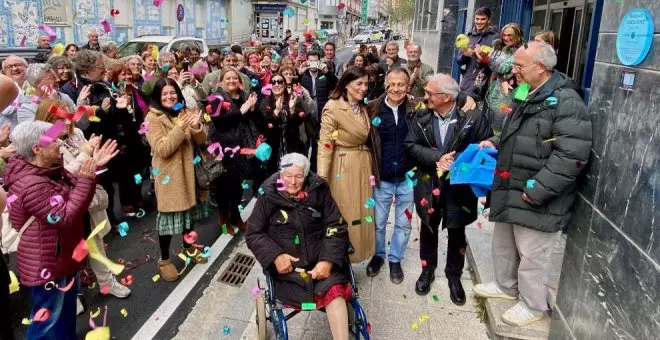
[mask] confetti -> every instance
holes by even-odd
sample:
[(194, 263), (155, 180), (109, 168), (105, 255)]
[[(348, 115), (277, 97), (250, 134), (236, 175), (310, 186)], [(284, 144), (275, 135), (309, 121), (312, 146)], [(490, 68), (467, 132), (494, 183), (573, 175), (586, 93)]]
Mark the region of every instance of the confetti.
[(170, 181), (170, 176), (165, 176), (161, 182), (161, 184), (165, 185), (169, 183)]
[(337, 233), (338, 229), (336, 228), (328, 228), (326, 232), (326, 236), (328, 237), (332, 237), (333, 236)]
[(60, 220), (60, 216), (54, 215), (56, 216), (52, 216), (50, 212), (47, 216), (47, 221), (51, 224), (57, 224)]
[(272, 86), (271, 84), (267, 84), (261, 88), (261, 93), (266, 96), (270, 96), (272, 92)]
[(529, 189), (533, 189), (535, 184), (535, 180), (533, 179), (531, 179), (526, 181), (526, 188)]
[(10, 270), (9, 273), (10, 280), (9, 287), (9, 294), (12, 294), (19, 291), (20, 289), (20, 285), (16, 275), (13, 271)]
[(231, 331), (231, 327), (229, 326), (224, 326), (223, 329), (223, 334), (225, 334), (225, 335), (230, 333)]
[(251, 292), (251, 296), (254, 298), (255, 298), (260, 294), (261, 290), (257, 285), (256, 287), (252, 288)]
[(270, 158), (272, 153), (272, 149), (268, 143), (262, 142), (257, 148), (255, 152), (255, 157), (263, 162), (268, 161)]
[(284, 221), (281, 223), (283, 224), (287, 223), (288, 219), (288, 215), (286, 211), (282, 210), (280, 210), (281, 213), (284, 218)]
[(416, 330), (418, 329), (418, 325), (417, 322), (413, 322), (411, 325), (411, 329)]
[(302, 20), (302, 24), (306, 26), (310, 24), (310, 20), (307, 18), (305, 18)]
[(431, 215), (434, 213), (434, 208), (429, 208), (427, 211), (428, 214)]
[(126, 237), (129, 230), (130, 229), (128, 224), (126, 223), (128, 222), (121, 222), (118, 226), (118, 231), (121, 237)]
[(439, 299), (438, 295), (433, 295), (432, 297), (435, 302), (438, 302), (439, 300)]
[(50, 41), (50, 42), (54, 42), (57, 38), (57, 36), (53, 29), (48, 26), (44, 25), (39, 25), (38, 28), (39, 29), (47, 33), (49, 37)]
[(551, 139), (543, 140), (542, 143), (546, 143), (555, 141), (558, 139), (556, 138), (549, 138)]
[(53, 55), (55, 55), (59, 56), (63, 54), (65, 47), (62, 43), (58, 43), (54, 45), (52, 51), (51, 51)]
[(129, 286), (133, 284), (134, 280), (133, 276), (129, 274), (125, 277), (120, 279), (121, 284), (125, 286)]
[(251, 79), (250, 83), (251, 87), (257, 87), (259, 84), (259, 80), (255, 78)]
[(280, 191), (284, 191), (285, 189), (285, 185), (283, 180), (281, 179), (277, 179), (277, 190)]
[[(181, 102), (180, 102), (176, 104), (171, 108), (175, 111), (178, 111), (182, 109), (184, 106), (185, 105)], [(169, 64), (167, 64), (165, 65), (169, 67)]]
[(409, 222), (410, 220), (411, 222), (412, 216), (412, 214), (407, 208), (404, 212)]
[(506, 114), (509, 114), (513, 112), (513, 110), (509, 107), (503, 103), (499, 105), (500, 112), (501, 111)]
[(111, 289), (111, 286), (109, 285), (105, 285), (100, 289), (100, 293), (104, 295), (108, 295)]
[(306, 199), (308, 197), (308, 193), (304, 191), (302, 191), (298, 193), (297, 198), (303, 200), (301, 199)]
[(583, 163), (579, 161), (576, 162), (576, 166), (577, 168), (581, 168), (583, 167)]
[(152, 279), (153, 282), (157, 282), (160, 278), (160, 276), (161, 275), (157, 274), (153, 276)]
[(99, 23), (102, 25), (103, 29), (106, 33), (110, 33), (112, 30), (112, 28), (110, 24), (107, 20), (107, 19), (104, 18), (99, 21)]
[(212, 253), (211, 252), (211, 248), (208, 246), (205, 246), (201, 255), (201, 257), (206, 258), (210, 258)]
[(463, 34), (459, 34), (456, 38), (455, 45), (455, 47), (461, 50), (465, 50), (468, 48), (469, 42), (469, 38), (467, 35)]
[(222, 227), (222, 232), (223, 234), (227, 234), (228, 232), (227, 233), (227, 228), (226, 224), (223, 224)]
[(161, 7), (161, 6), (163, 2), (163, 0), (153, 0), (153, 6), (157, 7)]
[(294, 239), (294, 243), (295, 245), (299, 245), (300, 244), (300, 240), (299, 235), (295, 235)]
[(352, 226), (360, 225), (361, 224), (361, 220), (359, 219), (352, 221)]
[(421, 260), (421, 264), (424, 269), (427, 265), (427, 261), (425, 260)]
[(136, 214), (136, 217), (141, 218), (145, 216), (146, 213), (141, 207)]
[(114, 8), (110, 10), (110, 16), (114, 17), (120, 14), (120, 11), (118, 9), (114, 9)]
[(139, 174), (135, 174), (134, 176), (135, 182), (137, 185), (141, 184), (142, 180), (142, 176)]
[(370, 179), (370, 186), (374, 187), (376, 184), (375, 180), (375, 176), (371, 175), (373, 176), (370, 176), (369, 181)]
[(25, 47), (26, 39), (27, 41), (27, 36), (24, 35), (21, 40), (19, 46), (21, 47)]
[(462, 206), (461, 209), (466, 212), (469, 213), (472, 211), (468, 208), (464, 206)]
[(374, 208), (376, 203), (375, 201), (372, 197), (368, 197), (370, 198), (367, 198), (365, 203), (364, 206), (365, 208), (370, 209)]
[(24, 325), (28, 326), (29, 325), (32, 323), (32, 320), (25, 318), (23, 318), (21, 323)]
[(547, 101), (549, 105), (556, 105), (558, 102), (557, 98), (553, 96), (546, 98), (546, 102)]
[(43, 322), (49, 319), (51, 314), (50, 310), (49, 310), (46, 308), (40, 308), (34, 315), (34, 316), (32, 320), (34, 322)]
[(154, 175), (159, 175), (161, 172), (162, 171), (158, 168), (153, 168), (151, 172), (153, 176)]
[(424, 207), (428, 204), (428, 200), (426, 198), (422, 198), (420, 201), (420, 205), (423, 207)]
[(148, 122), (144, 121), (146, 122), (141, 123), (140, 128), (138, 131), (139, 134), (146, 135), (146, 134), (148, 131)]
[(263, 188), (259, 188), (258, 191), (258, 192), (260, 195), (264, 195), (265, 192)]
[(197, 154), (193, 160), (193, 164), (197, 164), (201, 161), (201, 157), (198, 155)]
[(331, 135), (331, 139), (335, 140), (338, 139), (339, 135), (339, 131), (338, 130), (334, 130)]
[(373, 222), (373, 217), (371, 215), (367, 215), (365, 218), (365, 220), (368, 224), (369, 223)]
[(196, 231), (191, 231), (188, 233), (183, 235), (184, 242), (188, 244), (194, 244), (197, 240), (199, 235), (198, 234)]
[(128, 316), (128, 313), (126, 309), (124, 309), (126, 308), (122, 309), (121, 308), (120, 313), (124, 318)]
[(249, 189), (249, 184), (244, 180), (241, 185), (243, 190), (245, 190)]
[(73, 277), (71, 281), (65, 286), (64, 287), (60, 287), (60, 286), (56, 284), (55, 287), (56, 288), (60, 291), (65, 292), (69, 291), (72, 288), (75, 281), (75, 277)]
[(520, 101), (524, 101), (526, 100), (530, 90), (530, 85), (527, 83), (523, 83), (518, 86), (515, 91), (514, 96), (515, 99)]
[(432, 195), (435, 196), (439, 196), (440, 194), (440, 189), (438, 188), (434, 188), (432, 191)]
[(380, 117), (376, 116), (378, 117), (374, 117), (371, 122), (373, 126), (378, 127), (380, 126), (381, 122), (382, 122)]
[(495, 172), (495, 174), (500, 176), (501, 177), (506, 180), (507, 179), (510, 177), (510, 173), (509, 171), (496, 169)]
[(303, 302), (301, 305), (301, 309), (304, 310), (315, 310), (316, 308), (316, 304), (312, 302)]

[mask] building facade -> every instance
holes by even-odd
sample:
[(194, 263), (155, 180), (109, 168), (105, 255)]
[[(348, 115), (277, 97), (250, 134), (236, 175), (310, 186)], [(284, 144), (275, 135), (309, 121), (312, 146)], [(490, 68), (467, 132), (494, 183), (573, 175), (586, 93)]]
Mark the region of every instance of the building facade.
[[(299, 35), (303, 32), (310, 29), (314, 30), (321, 28), (321, 24), (318, 9), (320, 0), (292, 1), (270, 1), (258, 0), (253, 2), (253, 28), (255, 33), (259, 36), (262, 41), (281, 41), (286, 30), (290, 29), (294, 35)], [(293, 11), (293, 15), (287, 15), (284, 11), (288, 9)]]

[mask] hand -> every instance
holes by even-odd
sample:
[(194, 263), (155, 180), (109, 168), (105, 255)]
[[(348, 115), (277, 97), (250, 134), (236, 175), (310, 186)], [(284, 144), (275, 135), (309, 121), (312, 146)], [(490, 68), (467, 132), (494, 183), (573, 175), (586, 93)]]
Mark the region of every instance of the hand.
[(78, 170), (78, 176), (84, 178), (94, 179), (96, 176), (95, 172), (96, 170), (96, 162), (93, 158), (89, 158), (82, 163)]
[(83, 87), (80, 92), (77, 99), (77, 105), (85, 105), (85, 104), (87, 101), (90, 94), (91, 86), (92, 85), (87, 85)]
[(313, 269), (312, 271), (309, 271), (309, 273), (312, 277), (312, 279), (317, 280), (322, 280), (328, 278), (332, 269), (333, 265), (331, 261), (322, 260), (324, 261), (319, 261)]
[(512, 87), (508, 82), (509, 81), (504, 81), (500, 83), (500, 88), (502, 92), (505, 96), (508, 96), (510, 92), (513, 88)]
[(4, 145), (8, 143), (11, 129), (11, 124), (9, 123), (7, 123), (0, 127), (0, 145)]
[(302, 74), (304, 74), (308, 68), (308, 61), (302, 62), (299, 68), (299, 73), (302, 77)]
[(463, 55), (466, 56), (470, 57), (474, 55), (474, 49), (466, 48), (468, 49), (464, 49), (462, 52)]
[[(241, 108), (241, 112), (242, 111), (244, 115), (246, 112), (254, 110), (257, 101), (257, 97), (256, 93), (252, 92), (248, 97), (248, 98)], [(244, 111), (243, 112), (243, 107), (246, 107), (246, 110)]]
[(116, 101), (116, 108), (120, 109), (124, 109), (127, 108), (129, 102), (129, 98), (128, 95), (126, 95), (119, 97)]
[(461, 111), (466, 112), (475, 109), (477, 105), (475, 101), (472, 97), (468, 96), (464, 105), (461, 109)]
[(95, 149), (96, 148), (100, 145), (102, 139), (102, 135), (100, 136), (96, 136), (92, 134), (87, 143), (82, 147), (82, 151), (89, 156), (92, 156)]
[(488, 56), (488, 54), (480, 53), (475, 53), (476, 57), (480, 63), (485, 63), (486, 59)]
[(15, 146), (11, 145), (3, 148), (0, 148), (0, 158), (5, 159), (7, 159), (11, 157), (16, 151), (16, 150)]
[(277, 117), (282, 110), (283, 104), (283, 95), (276, 100), (276, 107), (274, 111), (275, 115)]
[(117, 144), (115, 140), (110, 139), (105, 142), (103, 146), (99, 148), (99, 145), (96, 145), (93, 152), (93, 158), (96, 162), (96, 166), (104, 166), (120, 152), (117, 149)]
[(417, 78), (419, 74), (419, 68), (415, 67), (411, 75), (411, 80), (414, 82)]
[(327, 64), (323, 63), (320, 63), (319, 69), (321, 73), (325, 73), (324, 74), (328, 72), (328, 69)]
[(294, 113), (293, 112), (295, 111), (296, 101), (296, 97), (297, 96), (293, 95), (290, 97), (289, 104), (290, 112)]
[(111, 106), (111, 100), (109, 96), (102, 101), (101, 107), (103, 111), (107, 113), (109, 110)]
[(186, 125), (191, 127), (194, 129), (199, 129), (201, 122), (201, 110), (197, 109), (189, 109), (184, 116), (184, 118), (186, 121)]
[(279, 274), (286, 274), (291, 272), (294, 270), (293, 266), (293, 262), (297, 262), (300, 260), (287, 254), (280, 254), (280, 255), (276, 257), (274, 263)]
[(185, 71), (179, 75), (179, 80), (183, 83), (191, 82), (194, 80), (194, 76), (191, 72)]
[(535, 203), (526, 195), (527, 194), (523, 192), (521, 196), (522, 200), (528, 203), (529, 204), (535, 205)]
[(496, 149), (495, 145), (490, 141), (489, 140), (485, 140), (479, 143), (479, 148), (485, 148), (483, 147), (494, 149)]
[(445, 172), (449, 170), (449, 168), (454, 161), (454, 157), (456, 153), (456, 151), (452, 151), (452, 152), (442, 155), (440, 159), (436, 163), (437, 168)]

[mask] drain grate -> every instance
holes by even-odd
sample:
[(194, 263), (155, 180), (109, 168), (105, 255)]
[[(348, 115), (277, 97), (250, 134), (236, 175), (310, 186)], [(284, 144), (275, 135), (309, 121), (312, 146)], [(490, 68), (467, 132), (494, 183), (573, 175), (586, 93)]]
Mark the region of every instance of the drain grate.
[(247, 276), (254, 265), (255, 261), (254, 257), (247, 255), (239, 253), (235, 255), (218, 280), (219, 281), (233, 286), (240, 287), (244, 282)]

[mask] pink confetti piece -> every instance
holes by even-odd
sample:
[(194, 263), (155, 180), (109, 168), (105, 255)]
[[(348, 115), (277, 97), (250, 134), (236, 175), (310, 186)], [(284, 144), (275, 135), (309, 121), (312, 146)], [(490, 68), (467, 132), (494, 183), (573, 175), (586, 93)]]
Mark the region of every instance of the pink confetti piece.
[(230, 157), (233, 158), (233, 156), (239, 153), (241, 148), (240, 146), (237, 146), (233, 148), (227, 147), (225, 147), (224, 152), (226, 155), (228, 151), (231, 151)]
[(43, 31), (47, 33), (49, 36), (50, 41), (53, 42), (56, 40), (57, 36), (53, 29), (46, 25), (39, 25), (38, 28)]
[(277, 190), (280, 191), (284, 191), (285, 189), (285, 185), (283, 180), (281, 179), (277, 179)]
[(146, 134), (148, 131), (148, 122), (143, 122), (142, 124), (141, 122), (140, 129), (138, 131), (139, 134), (146, 135)]
[(266, 84), (266, 85), (262, 87), (261, 92), (264, 95), (269, 96), (271, 93), (272, 89), (272, 85), (270, 84)]
[(194, 244), (197, 239), (198, 239), (198, 235), (197, 232), (193, 231), (191, 231), (183, 236), (184, 240), (187, 244)]
[(143, 76), (144, 80), (152, 80), (153, 78), (153, 74), (148, 73)]
[(47, 130), (39, 139), (39, 145), (43, 147), (47, 147), (57, 139), (65, 128), (65, 124), (63, 120), (59, 120), (54, 123), (52, 127)]
[(6, 203), (7, 209), (10, 209), (12, 204), (16, 201), (18, 197), (14, 194), (13, 194), (8, 197), (7, 196)]
[(40, 276), (41, 278), (46, 280), (50, 278), (51, 277), (51, 273), (46, 269), (45, 268), (41, 270)]
[(154, 6), (157, 7), (161, 7), (161, 6), (163, 2), (163, 0), (154, 0), (153, 3)]
[(205, 63), (204, 63), (198, 67), (195, 67), (189, 70), (194, 75), (201, 75), (205, 74), (208, 70), (208, 65)]
[(52, 207), (63, 204), (64, 202), (64, 201), (61, 195), (57, 195), (50, 197), (49, 202)]
[(369, 177), (370, 183), (370, 184), (373, 188), (376, 184), (375, 179), (375, 175), (374, 177), (373, 175)]
[(110, 33), (112, 30), (112, 28), (110, 24), (107, 20), (107, 19), (104, 18), (99, 21), (99, 22), (102, 26), (104, 30), (106, 33)]
[(61, 287), (58, 285), (56, 285), (56, 288), (60, 291), (65, 292), (69, 291), (72, 287), (75, 281), (75, 277), (72, 277), (72, 279), (66, 286), (62, 287)]
[(219, 95), (212, 95), (208, 97), (207, 98), (208, 102), (210, 103), (215, 101), (219, 101), (215, 112), (210, 116), (215, 117), (219, 116), (223, 107), (225, 102), (223, 97)]
[(251, 295), (254, 299), (255, 298), (260, 294), (261, 290), (258, 286), (256, 287), (254, 287), (251, 291)]
[[(40, 100), (38, 96), (33, 96), (31, 100), (31, 103), (33, 104), (37, 104), (41, 101)], [(49, 95), (49, 96), (52, 94), (47, 92)]]
[(21, 47), (25, 47), (26, 42), (27, 38), (28, 37), (24, 35), (21, 40), (19, 46)]

